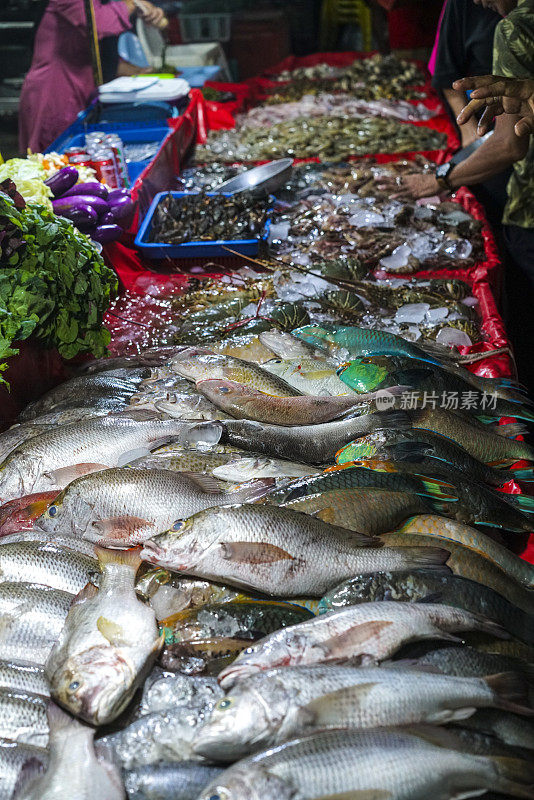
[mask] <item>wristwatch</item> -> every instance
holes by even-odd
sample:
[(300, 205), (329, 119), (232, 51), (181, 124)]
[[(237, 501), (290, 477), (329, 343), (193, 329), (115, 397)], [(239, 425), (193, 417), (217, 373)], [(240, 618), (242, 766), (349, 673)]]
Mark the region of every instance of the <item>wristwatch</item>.
[(450, 192), (454, 191), (449, 179), (449, 176), (455, 165), (452, 161), (450, 161), (437, 167), (435, 174), (438, 184), (441, 188), (446, 190)]

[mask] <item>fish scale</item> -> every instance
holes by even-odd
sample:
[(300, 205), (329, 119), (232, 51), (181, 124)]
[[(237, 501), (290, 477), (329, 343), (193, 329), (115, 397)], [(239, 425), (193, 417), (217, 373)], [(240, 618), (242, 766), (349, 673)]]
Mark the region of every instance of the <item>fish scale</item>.
[(359, 797), (371, 800), (425, 800), (431, 797), (441, 800), (452, 797), (459, 786), (466, 797), (488, 790), (504, 791), (522, 798), (527, 795), (532, 770), (520, 761), (512, 760), (510, 764), (489, 758), (472, 756), (432, 744), (421, 738), (399, 731), (330, 731), (289, 742), (238, 762), (216, 778), (200, 796), (199, 800), (217, 797), (230, 797), (235, 800), (261, 797), (265, 800), (289, 800), (293, 798), (312, 800), (329, 797)]
[(22, 541), (8, 544), (0, 543), (0, 584), (6, 582), (24, 581), (43, 584), (50, 587), (74, 594), (78, 593), (84, 586), (99, 574), (98, 560), (56, 544), (31, 541)]
[[(514, 676), (490, 678), (461, 678), (421, 671), (415, 681), (413, 670), (401, 668), (391, 669), (329, 665), (316, 665), (269, 670), (240, 680), (216, 706), (197, 737), (194, 747), (194, 753), (215, 761), (232, 761), (247, 754), (317, 730), (332, 728), (359, 729), (427, 723), (441, 724), (470, 717), (476, 708), (500, 708), (510, 706), (528, 714), (529, 709), (513, 703), (516, 682)], [(251, 713), (251, 708), (264, 708), (262, 715)]]
[(425, 552), (417, 548), (411, 552), (374, 546), (374, 540), (307, 515), (274, 506), (245, 504), (208, 509), (174, 525), (171, 530), (145, 542), (142, 557), (145, 561), (187, 574), (281, 597), (321, 595), (335, 584), (358, 571), (373, 571), (380, 568), (400, 569), (423, 561), (430, 565), (442, 562), (448, 553), (437, 550)]

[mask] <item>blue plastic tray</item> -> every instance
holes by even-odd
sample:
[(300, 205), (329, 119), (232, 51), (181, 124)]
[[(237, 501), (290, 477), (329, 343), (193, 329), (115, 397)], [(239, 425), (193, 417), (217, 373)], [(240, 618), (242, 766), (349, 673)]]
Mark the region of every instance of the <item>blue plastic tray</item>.
[(185, 79), (191, 87), (196, 88), (204, 86), (205, 82), (209, 80), (215, 80), (222, 79), (223, 76), (221, 67), (217, 65), (208, 65), (204, 66), (191, 66), (177, 67), (179, 72), (179, 76)]
[[(124, 144), (158, 143), (158, 147), (170, 131), (168, 127), (154, 127), (153, 128), (125, 129), (114, 130), (121, 138)], [(141, 161), (132, 161), (127, 164), (130, 181), (132, 184), (150, 161), (152, 159), (146, 159)], [(63, 153), (69, 147), (84, 145), (85, 141), (85, 131), (72, 135), (63, 142), (57, 152)], [(89, 126), (95, 130), (99, 127)]]
[[(135, 240), (135, 244), (143, 253), (146, 257), (151, 259), (205, 257), (227, 257), (233, 255), (224, 249), (225, 246), (243, 255), (253, 256), (258, 254), (260, 239), (267, 241), (270, 224), (268, 220), (261, 236), (253, 239), (241, 240), (221, 240), (190, 242), (179, 244), (168, 244), (149, 242), (152, 226), (152, 222), (155, 211), (161, 200), (169, 194), (177, 198), (199, 194), (196, 192), (189, 192), (167, 191), (158, 193), (154, 198), (142, 222)], [(207, 196), (214, 196), (221, 193), (213, 192), (207, 192)], [(227, 196), (233, 196), (228, 193), (223, 193)]]

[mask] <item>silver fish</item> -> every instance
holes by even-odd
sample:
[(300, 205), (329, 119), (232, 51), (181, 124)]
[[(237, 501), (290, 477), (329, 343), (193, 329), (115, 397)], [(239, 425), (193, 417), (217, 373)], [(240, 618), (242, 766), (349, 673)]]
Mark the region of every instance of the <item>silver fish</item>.
[(0, 658), (9, 660), (26, 661), (34, 665), (44, 665), (53, 646), (61, 631), (72, 600), (72, 594), (42, 585), (21, 582), (13, 583), (0, 583)]
[(32, 780), (17, 796), (19, 800), (69, 800), (74, 797), (78, 800), (92, 800), (97, 797), (106, 800), (123, 800), (125, 793), (120, 773), (112, 764), (98, 760), (93, 746), (94, 730), (88, 726), (81, 724), (51, 703), (48, 709), (48, 717), (50, 728), (50, 759), (46, 772)]
[(127, 771), (124, 777), (125, 787), (129, 800), (196, 800), (200, 792), (222, 771), (220, 767), (203, 764), (197, 761), (183, 761), (176, 763), (161, 763), (140, 767)]
[(49, 697), (49, 687), (42, 667), (20, 662), (4, 660), (6, 661), (0, 661), (0, 689), (26, 692), (32, 694), (36, 694), (45, 697)]
[(479, 616), (463, 610), (438, 604), (406, 604), (393, 601), (383, 601), (358, 605), (331, 612), (271, 634), (241, 653), (234, 662), (220, 673), (219, 680), (225, 690), (244, 677), (262, 670), (284, 665), (289, 666), (307, 665), (341, 659), (367, 665), (382, 661), (392, 655), (403, 645), (415, 640), (432, 638), (457, 641), (457, 637), (451, 634), (455, 631), (478, 630), (500, 637), (507, 635), (500, 626)]
[(430, 565), (441, 563), (448, 553), (440, 550), (427, 551), (423, 548), (408, 552), (402, 548), (382, 548), (379, 541), (289, 509), (282, 509), (275, 506), (245, 504), (208, 509), (185, 520), (176, 522), (172, 529), (145, 542), (141, 557), (150, 563), (195, 576), (279, 596), (319, 596), (338, 582), (341, 575), (348, 576), (359, 570), (372, 571), (387, 563), (392, 570), (405, 568), (406, 558), (413, 565), (424, 561)]
[(48, 703), (48, 699), (25, 692), (10, 690), (0, 690), (0, 737), (7, 739), (40, 747), (46, 747), (48, 743), (48, 733), (49, 729), (46, 712)]
[(0, 583), (22, 581), (41, 584), (73, 594), (77, 593), (89, 582), (99, 575), (99, 568), (97, 560), (71, 549), (48, 542), (21, 541), (10, 544), (0, 544)]
[(10, 800), (15, 790), (23, 788), (26, 783), (44, 771), (48, 762), (48, 753), (44, 748), (12, 741), (5, 739), (0, 739), (0, 797)]
[(404, 731), (331, 731), (295, 740), (238, 762), (217, 777), (200, 795), (199, 800), (220, 798), (226, 800), (316, 800), (320, 798), (359, 798), (369, 800), (426, 800), (431, 797), (437, 800), (450, 800), (458, 791), (464, 799), (491, 790), (523, 798), (529, 797), (534, 767), (526, 761), (475, 756), (441, 747)]
[[(138, 419), (122, 415), (114, 415), (61, 426), (29, 440), (16, 448), (0, 466), (0, 498), (2, 502), (34, 492), (63, 487), (80, 475), (125, 463), (133, 458), (132, 453), (152, 449), (171, 439), (186, 440), (196, 425), (170, 419)], [(217, 428), (213, 426), (212, 431), (218, 441)]]
[(50, 684), (52, 697), (77, 716), (93, 724), (101, 725), (113, 720), (124, 710), (149, 671), (163, 643), (163, 637), (159, 635), (153, 610), (138, 599), (135, 593), (135, 577), (140, 561), (137, 551), (114, 551), (97, 548), (97, 553), (102, 572), (99, 589), (89, 585), (71, 607), (58, 641), (52, 650), (46, 664), (46, 674)]
[(216, 761), (233, 761), (250, 753), (311, 732), (331, 728), (355, 729), (410, 725), (422, 723), (442, 724), (467, 718), (478, 708), (492, 707), (534, 714), (528, 707), (521, 708), (516, 701), (524, 690), (519, 678), (511, 673), (486, 678), (461, 678), (400, 669), (362, 668), (329, 664), (306, 667), (288, 667), (266, 671), (242, 680), (216, 704), (209, 718), (196, 737), (194, 753)]
[(110, 546), (131, 546), (169, 528), (177, 518), (187, 517), (205, 508), (256, 499), (262, 496), (270, 487), (270, 483), (254, 483), (242, 486), (229, 486), (222, 492), (217, 479), (199, 475), (194, 479), (182, 473), (163, 469), (125, 469), (115, 468), (98, 472), (72, 481), (34, 524), (49, 533), (62, 532)]

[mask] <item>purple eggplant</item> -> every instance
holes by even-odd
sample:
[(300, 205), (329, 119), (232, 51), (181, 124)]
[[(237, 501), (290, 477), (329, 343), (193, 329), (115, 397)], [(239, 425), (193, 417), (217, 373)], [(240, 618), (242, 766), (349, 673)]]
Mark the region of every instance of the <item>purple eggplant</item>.
[(121, 197), (130, 197), (130, 193), (129, 190), (125, 189), (114, 189), (110, 191), (108, 196), (110, 201), (111, 201), (116, 198)]
[(112, 212), (108, 210), (99, 220), (99, 225), (106, 225), (110, 224), (115, 225), (115, 218)]
[(74, 166), (66, 166), (57, 172), (45, 181), (45, 183), (51, 190), (54, 197), (56, 198), (62, 195), (76, 184), (79, 176), (78, 171)]
[(102, 224), (104, 225), (99, 225), (91, 235), (94, 240), (102, 244), (106, 244), (116, 240), (122, 235), (123, 231), (118, 225), (110, 224)]
[[(110, 211), (110, 208), (106, 200), (92, 195), (73, 195), (71, 196), (64, 196), (53, 201), (54, 209), (56, 211), (56, 206), (62, 208), (76, 207), (79, 205), (87, 205), (93, 208), (99, 218)], [(55, 212), (58, 213), (65, 213), (63, 212)]]
[(75, 196), (81, 195), (86, 196), (94, 196), (106, 200), (108, 196), (108, 189), (102, 184), (96, 181), (81, 183), (76, 184), (63, 194), (62, 197)]
[(108, 198), (109, 205), (111, 213), (113, 214), (116, 220), (121, 220), (130, 216), (134, 209), (134, 205), (130, 197), (122, 196), (123, 197)]
[(96, 224), (97, 220), (97, 212), (83, 197), (69, 197), (71, 198), (60, 199), (52, 201), (53, 209), (56, 214), (66, 217), (72, 221), (81, 230)]

